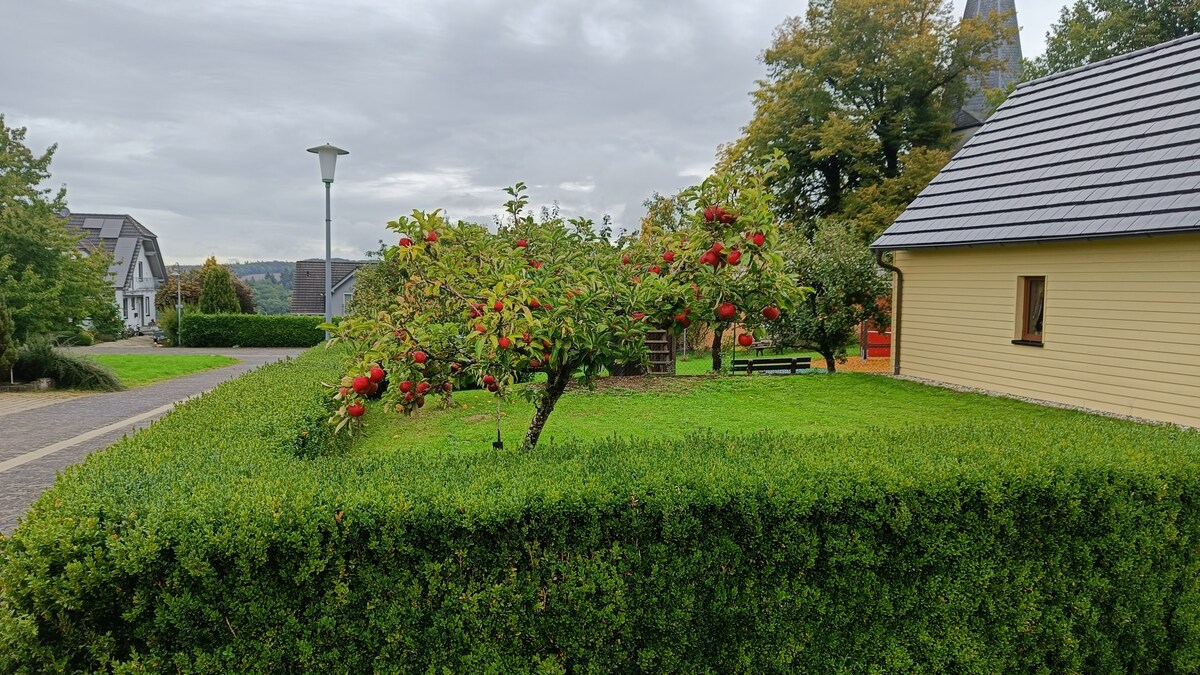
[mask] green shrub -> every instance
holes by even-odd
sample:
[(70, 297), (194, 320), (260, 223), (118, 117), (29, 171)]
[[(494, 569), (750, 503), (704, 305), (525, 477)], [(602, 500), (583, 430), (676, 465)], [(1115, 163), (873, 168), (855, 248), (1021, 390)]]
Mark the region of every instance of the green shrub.
[(75, 345), (82, 346), (90, 346), (94, 344), (95, 340), (93, 336), (90, 332), (81, 330), (73, 336), (72, 340)]
[[(1200, 663), (1200, 434), (1094, 418), (1025, 427), (934, 428), (806, 437), (701, 435), (649, 443), (610, 441), (592, 446), (543, 444), (535, 450), (430, 452), (397, 438), (393, 454), (348, 454), (328, 445), (327, 396), (313, 383), (338, 376), (340, 354), (315, 349), (294, 362), (263, 368), (177, 409), (163, 421), (70, 469), (39, 499), (11, 538), (0, 543), (0, 672), (80, 671), (281, 672), (742, 672), (1197, 672)], [(305, 459), (306, 447), (339, 450), (334, 456)]]
[(31, 381), (45, 377), (53, 379), (56, 387), (102, 391), (116, 391), (123, 388), (117, 375), (110, 369), (87, 358), (57, 349), (49, 339), (43, 337), (32, 339), (19, 349), (13, 371), (18, 380)]
[(319, 344), (324, 338), (324, 331), (315, 328), (325, 322), (323, 317), (294, 315), (196, 314), (185, 314), (182, 324), (182, 343), (188, 347), (309, 347)]

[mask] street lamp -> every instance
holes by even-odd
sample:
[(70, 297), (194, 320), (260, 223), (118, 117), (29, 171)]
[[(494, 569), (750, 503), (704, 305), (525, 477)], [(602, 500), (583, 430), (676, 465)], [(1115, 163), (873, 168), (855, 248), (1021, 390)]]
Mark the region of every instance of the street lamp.
[(178, 264), (175, 264), (173, 273), (177, 282), (177, 302), (176, 307), (177, 311), (176, 324), (176, 347), (182, 347), (182, 333), (183, 313), (181, 295), (181, 273)]
[[(331, 229), (330, 192), (334, 177), (337, 156), (349, 154), (346, 150), (341, 149), (327, 143), (324, 145), (310, 148), (306, 151), (319, 155), (322, 181), (325, 185), (326, 207), (325, 231), (326, 236), (325, 279), (324, 305), (325, 309), (325, 323), (332, 323), (332, 317)], [(325, 331), (325, 338), (329, 339), (329, 331)]]

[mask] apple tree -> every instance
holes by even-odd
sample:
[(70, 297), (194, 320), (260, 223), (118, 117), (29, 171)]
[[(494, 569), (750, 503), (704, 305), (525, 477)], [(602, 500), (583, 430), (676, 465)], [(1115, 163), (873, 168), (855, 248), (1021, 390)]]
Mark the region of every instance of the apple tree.
[(777, 158), (748, 174), (717, 173), (699, 185), (682, 191), (678, 198), (685, 206), (684, 227), (666, 229), (648, 223), (637, 251), (625, 253), (625, 261), (632, 265), (634, 281), (648, 273), (665, 273), (692, 293), (682, 315), (675, 317), (679, 329), (697, 320), (713, 327), (712, 371), (720, 372), (722, 336), (735, 324), (743, 327), (737, 341), (745, 348), (764, 335), (766, 325), (778, 318), (781, 312), (797, 306), (804, 293), (788, 270), (780, 248), (781, 233), (771, 206), (771, 195), (765, 186), (786, 163)]
[[(355, 314), (332, 326), (332, 341), (351, 344), (353, 359), (334, 396), (340, 405), (332, 420), (341, 428), (358, 428), (366, 411), (365, 399), (380, 395), (386, 409), (412, 415), (431, 396), (449, 398), (457, 385), (472, 382), (504, 398), (531, 372), (545, 372), (545, 385), (520, 387), (536, 408), (523, 443), (534, 448), (551, 413), (572, 379), (588, 385), (613, 365), (644, 364), (647, 359), (646, 336), (652, 329), (681, 329), (695, 316), (733, 318), (743, 313), (755, 324), (777, 316), (775, 307), (791, 307), (798, 298), (796, 284), (788, 278), (779, 258), (767, 250), (779, 236), (767, 206), (755, 202), (767, 194), (753, 185), (735, 191), (732, 179), (721, 178), (696, 191), (693, 204), (700, 209), (691, 220), (697, 231), (665, 233), (642, 240), (614, 240), (587, 219), (564, 220), (554, 211), (538, 219), (528, 213), (523, 183), (507, 190), (506, 217), (494, 233), (480, 225), (450, 221), (439, 211), (415, 211), (388, 224), (399, 240), (382, 251), (395, 297), (373, 315)], [(719, 190), (729, 201), (722, 207), (711, 201)], [(720, 235), (731, 243), (718, 249), (712, 237)]]

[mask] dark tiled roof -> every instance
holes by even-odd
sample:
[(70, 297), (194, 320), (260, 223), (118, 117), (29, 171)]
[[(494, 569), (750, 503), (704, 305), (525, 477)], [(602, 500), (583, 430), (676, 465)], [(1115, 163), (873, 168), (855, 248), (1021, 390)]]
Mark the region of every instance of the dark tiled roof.
[(1200, 230), (1200, 34), (1021, 85), (872, 247), (878, 250), (1126, 236)]
[[(323, 299), (325, 275), (324, 259), (310, 259), (296, 262), (294, 281), (290, 310), (292, 314), (310, 314), (323, 315), (325, 311)], [(331, 265), (332, 284), (335, 288), (362, 265), (371, 263), (365, 261), (332, 260)]]
[(156, 235), (129, 215), (123, 214), (105, 214), (71, 213), (67, 221), (67, 228), (85, 235), (80, 242), (80, 247), (91, 250), (102, 248), (115, 258), (109, 271), (114, 288), (124, 288), (129, 281), (133, 268), (133, 262), (138, 252), (143, 250), (147, 253), (151, 274), (161, 283), (165, 283), (167, 275)]

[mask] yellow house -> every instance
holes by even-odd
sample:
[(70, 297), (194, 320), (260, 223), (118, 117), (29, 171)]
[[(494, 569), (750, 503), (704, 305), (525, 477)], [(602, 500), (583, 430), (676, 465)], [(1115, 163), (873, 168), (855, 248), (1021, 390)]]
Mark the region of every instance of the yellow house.
[(1200, 426), (1200, 34), (1022, 85), (872, 247), (879, 253), (894, 252), (890, 266), (895, 275), (893, 368), (897, 374), (1166, 422)]

